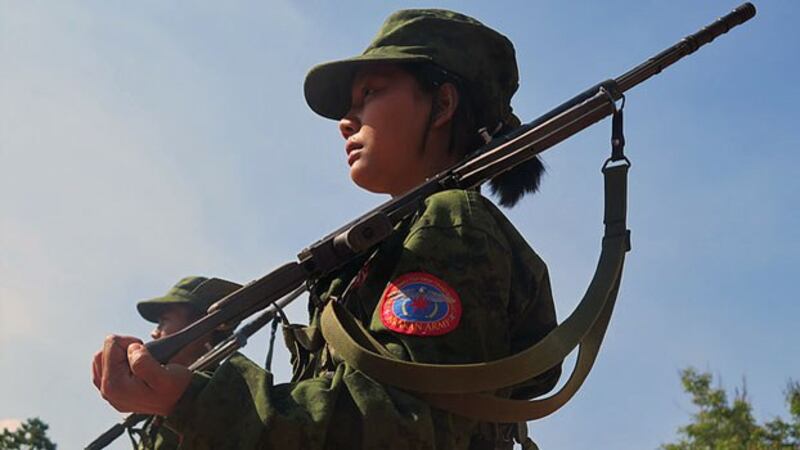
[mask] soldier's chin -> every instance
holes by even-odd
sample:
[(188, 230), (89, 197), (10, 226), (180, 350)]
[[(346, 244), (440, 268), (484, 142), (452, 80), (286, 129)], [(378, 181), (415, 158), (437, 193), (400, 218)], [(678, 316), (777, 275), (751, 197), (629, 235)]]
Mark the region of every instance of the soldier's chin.
[(364, 168), (360, 161), (356, 160), (350, 168), (350, 179), (360, 188), (370, 192), (378, 192), (378, 187), (375, 182), (370, 176), (369, 171)]
[(384, 185), (375, 180), (365, 168), (356, 161), (350, 168), (350, 176), (352, 181), (359, 187), (367, 191), (372, 193), (385, 194), (389, 193)]

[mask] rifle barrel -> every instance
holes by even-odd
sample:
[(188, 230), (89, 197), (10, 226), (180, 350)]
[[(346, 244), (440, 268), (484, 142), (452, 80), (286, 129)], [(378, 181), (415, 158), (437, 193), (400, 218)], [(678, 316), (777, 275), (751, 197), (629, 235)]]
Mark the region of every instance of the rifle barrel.
[(601, 82), (584, 91), (534, 120), (505, 135), (494, 139), (476, 152), (475, 156), (453, 170), (461, 188), (475, 187), (548, 149), (571, 136), (612, 114), (616, 108), (610, 102), (619, 100), (625, 92), (648, 79), (718, 37), (755, 16), (756, 10), (752, 3), (747, 2), (695, 33), (685, 37), (675, 44), (618, 77)]
[(756, 15), (756, 8), (752, 3), (746, 2), (736, 8), (726, 15), (718, 19), (695, 33), (685, 37), (676, 44), (652, 57), (645, 62), (627, 72), (616, 79), (619, 89), (624, 92), (646, 80), (686, 56), (694, 52), (702, 46), (711, 42), (716, 38), (752, 18)]

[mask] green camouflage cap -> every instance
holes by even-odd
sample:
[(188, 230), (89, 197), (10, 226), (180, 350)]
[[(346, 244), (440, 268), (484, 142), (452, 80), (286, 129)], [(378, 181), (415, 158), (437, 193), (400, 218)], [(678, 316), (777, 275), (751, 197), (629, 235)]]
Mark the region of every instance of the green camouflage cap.
[(173, 305), (188, 305), (196, 309), (200, 313), (204, 313), (215, 302), (241, 288), (241, 284), (218, 278), (209, 278), (198, 276), (190, 276), (182, 279), (163, 296), (138, 302), (137, 309), (141, 316), (151, 322), (158, 323), (159, 317), (166, 307)]
[(421, 62), (429, 62), (460, 79), (483, 114), (484, 125), (492, 131), (501, 121), (515, 126), (520, 122), (511, 112), (510, 100), (518, 87), (518, 72), (513, 44), (503, 35), (472, 18), (455, 12), (438, 9), (410, 9), (396, 12), (389, 16), (372, 42), (362, 54), (352, 58), (320, 64), (311, 69), (305, 79), (304, 89), (306, 100), (312, 110), (325, 117), (338, 120), (346, 114), (350, 107), (352, 81), (358, 69), (366, 65), (383, 63), (398, 64)]

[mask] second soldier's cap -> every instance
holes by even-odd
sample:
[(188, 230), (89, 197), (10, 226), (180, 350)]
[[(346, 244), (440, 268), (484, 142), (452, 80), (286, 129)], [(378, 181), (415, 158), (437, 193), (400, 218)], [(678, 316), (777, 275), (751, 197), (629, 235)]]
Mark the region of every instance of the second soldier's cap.
[(158, 323), (159, 317), (168, 306), (175, 305), (187, 305), (193, 307), (200, 313), (204, 313), (212, 304), (242, 287), (240, 284), (219, 278), (209, 278), (198, 276), (190, 276), (182, 279), (176, 284), (163, 296), (138, 302), (137, 309), (141, 316), (151, 322)]
[(466, 84), (466, 88), (476, 104), (480, 105), (482, 116), (486, 122), (482, 126), (493, 127), (499, 122), (509, 124), (520, 123), (511, 111), (510, 101), (518, 87), (518, 71), (513, 44), (503, 35), (472, 18), (459, 13), (438, 9), (410, 9), (396, 12), (388, 17), (375, 38), (362, 54), (352, 58), (324, 63), (313, 67), (306, 76), (304, 87), (305, 98), (312, 110), (325, 117), (339, 120), (350, 110), (352, 81), (359, 68), (372, 64), (400, 64), (425, 62), (433, 64)]

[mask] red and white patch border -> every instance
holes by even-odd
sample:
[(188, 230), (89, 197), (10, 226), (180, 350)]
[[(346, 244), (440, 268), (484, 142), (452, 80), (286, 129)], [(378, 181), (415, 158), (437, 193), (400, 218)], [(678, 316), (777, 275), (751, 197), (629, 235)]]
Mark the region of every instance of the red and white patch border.
[[(417, 336), (439, 336), (453, 331), (460, 322), (462, 311), (462, 306), (460, 298), (456, 291), (445, 282), (431, 274), (423, 272), (411, 272), (398, 277), (388, 283), (381, 296), (379, 304), (381, 321), (385, 327), (398, 333)], [(396, 315), (393, 309), (396, 294), (405, 286), (412, 283), (419, 283), (431, 286), (440, 292), (446, 299), (448, 310), (445, 316), (439, 320), (431, 322), (406, 320)]]

